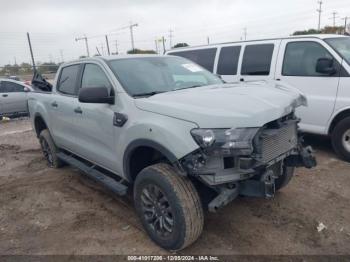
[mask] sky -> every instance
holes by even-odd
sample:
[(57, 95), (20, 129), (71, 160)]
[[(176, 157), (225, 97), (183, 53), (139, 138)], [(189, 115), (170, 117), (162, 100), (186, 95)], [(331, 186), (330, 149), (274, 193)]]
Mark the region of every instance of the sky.
[[(131, 22), (139, 24), (134, 29), (135, 48), (156, 50), (155, 40), (164, 36), (166, 40), (166, 49), (170, 46), (169, 30), (172, 30), (172, 44), (183, 42), (193, 45), (206, 45), (208, 36), (210, 43), (237, 41), (244, 38), (244, 28), (247, 28), (247, 39), (256, 39), (287, 36), (298, 30), (318, 27), (317, 0), (164, 0), (29, 0), (0, 0), (0, 65), (27, 62), (31, 62), (26, 32), (30, 32), (34, 55), (36, 62), (59, 62), (73, 60), (82, 55), (86, 55), (85, 41), (74, 41), (78, 37), (87, 36), (91, 56), (98, 52), (107, 54), (105, 35), (108, 35), (111, 52), (126, 53), (131, 47), (130, 32), (127, 27)], [(323, 0), (321, 26), (333, 25), (332, 12), (337, 12), (336, 25), (344, 25), (343, 17), (350, 16), (350, 9), (349, 0)]]

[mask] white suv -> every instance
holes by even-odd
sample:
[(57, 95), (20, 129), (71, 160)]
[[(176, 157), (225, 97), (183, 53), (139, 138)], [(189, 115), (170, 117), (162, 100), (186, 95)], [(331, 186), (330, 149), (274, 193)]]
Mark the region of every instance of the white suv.
[(219, 75), (227, 82), (265, 80), (273, 80), (282, 81), (292, 85), (304, 93), (308, 99), (308, 107), (298, 108), (297, 113), (302, 120), (300, 124), (301, 130), (305, 132), (331, 136), (333, 146), (336, 152), (346, 160), (350, 162), (350, 36), (326, 35), (312, 35), (263, 40), (239, 42), (220, 44), (171, 50), (167, 54), (180, 56), (190, 59), (210, 71)]

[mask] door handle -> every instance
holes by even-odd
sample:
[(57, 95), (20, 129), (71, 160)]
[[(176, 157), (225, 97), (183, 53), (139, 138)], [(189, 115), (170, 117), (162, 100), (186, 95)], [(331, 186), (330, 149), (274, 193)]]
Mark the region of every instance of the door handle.
[(244, 82), (244, 78), (240, 78), (240, 81), (243, 82)]
[(75, 113), (82, 114), (83, 112), (81, 108), (79, 107), (75, 108), (74, 111)]
[(58, 105), (56, 101), (52, 102), (51, 105), (52, 107), (56, 107), (57, 109)]
[(281, 79), (279, 78), (277, 78), (276, 81), (281, 81)]
[(1, 96), (5, 97), (8, 97), (8, 94), (4, 94)]

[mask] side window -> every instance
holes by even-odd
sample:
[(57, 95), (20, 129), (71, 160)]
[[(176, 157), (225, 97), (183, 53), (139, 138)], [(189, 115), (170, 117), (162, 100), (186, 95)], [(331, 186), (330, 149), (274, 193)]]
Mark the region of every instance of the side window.
[(258, 45), (247, 45), (244, 52), (241, 73), (243, 75), (270, 75), (270, 69), (272, 56), (274, 48), (274, 44), (260, 44)]
[(6, 81), (2, 81), (1, 86), (1, 92), (5, 93), (5, 92), (9, 93), (10, 92), (24, 92), (24, 87), (18, 84), (12, 82)]
[(238, 62), (241, 48), (241, 46), (231, 46), (227, 47), (222, 47), (220, 51), (219, 59), (218, 63), (217, 72), (220, 75), (236, 75), (237, 73)]
[(284, 60), (282, 70), (282, 75), (287, 76), (323, 76), (323, 74), (316, 72), (316, 63), (319, 58), (328, 58), (333, 59), (332, 55), (321, 45), (318, 42), (291, 42), (287, 44), (284, 56)]
[(2, 81), (0, 81), (0, 93), (5, 93), (4, 85)]
[(57, 88), (59, 92), (70, 95), (76, 95), (77, 89), (76, 91), (77, 84), (77, 80), (80, 66), (79, 64), (77, 65), (73, 65), (65, 67), (62, 69), (60, 77), (58, 83)]
[(185, 51), (168, 53), (171, 55), (174, 55), (183, 57), (193, 61), (201, 66), (211, 72), (213, 72), (214, 62), (217, 48), (209, 48), (207, 49), (202, 49)]
[(84, 70), (84, 71), (82, 79), (81, 88), (102, 87), (106, 87), (111, 90), (111, 85), (107, 77), (100, 67), (98, 65), (92, 64), (86, 64)]

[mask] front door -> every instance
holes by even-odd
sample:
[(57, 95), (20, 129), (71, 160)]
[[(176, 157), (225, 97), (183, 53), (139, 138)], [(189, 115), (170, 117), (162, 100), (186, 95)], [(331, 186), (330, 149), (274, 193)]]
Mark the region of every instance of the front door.
[[(113, 125), (114, 111), (117, 105), (86, 103), (78, 102), (77, 107), (81, 112), (77, 115), (77, 120), (75, 124), (79, 130), (76, 135), (77, 146), (78, 154), (87, 159), (99, 165), (112, 171), (116, 171), (116, 159), (121, 156), (116, 156), (116, 138), (120, 129), (120, 128)], [(101, 65), (93, 63), (89, 63), (84, 66), (81, 82), (81, 88), (100, 87), (107, 87), (113, 95), (114, 91), (111, 82)]]
[[(300, 127), (304, 131), (314, 133), (325, 133), (327, 123), (333, 112), (335, 104), (339, 80), (340, 68), (340, 64), (338, 61), (338, 55), (321, 41), (313, 39), (312, 40), (302, 39), (294, 40), (282, 40), (277, 66), (276, 75), (276, 79), (283, 81), (295, 87), (305, 94), (308, 100), (308, 107), (298, 107), (297, 114), (301, 119)], [(316, 64), (319, 58), (329, 58), (334, 59), (334, 64), (338, 71), (334, 74), (329, 75), (316, 72)]]
[(2, 114), (9, 114), (22, 113), (27, 111), (27, 96), (23, 86), (19, 84), (9, 81), (3, 80), (2, 82), (1, 80), (0, 94), (1, 98), (0, 99)]

